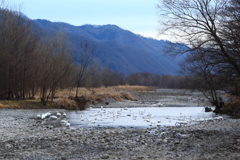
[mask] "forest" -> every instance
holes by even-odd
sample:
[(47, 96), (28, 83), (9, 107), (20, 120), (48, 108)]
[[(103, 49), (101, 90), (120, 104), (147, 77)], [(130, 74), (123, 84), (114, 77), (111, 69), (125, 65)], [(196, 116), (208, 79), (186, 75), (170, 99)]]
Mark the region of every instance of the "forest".
[(91, 42), (83, 39), (79, 44), (77, 52), (72, 50), (67, 37), (62, 33), (49, 33), (43, 30), (36, 31), (32, 26), (31, 21), (27, 18), (22, 16), (21, 11), (17, 12), (7, 8), (2, 7), (0, 15), (0, 32), (1, 36), (0, 41), (0, 99), (12, 100), (21, 99), (30, 99), (34, 98), (36, 94), (40, 94), (41, 103), (45, 104), (53, 97), (58, 89), (75, 88), (76, 90), (76, 97), (78, 97), (78, 91), (80, 87), (93, 88), (105, 86), (106, 87), (117, 85), (131, 85), (156, 86), (166, 88), (186, 88), (185, 78), (179, 76), (163, 75), (157, 75), (149, 73), (139, 73), (128, 75), (111, 70), (110, 67), (102, 67), (94, 58), (99, 52), (98, 46), (93, 45)]

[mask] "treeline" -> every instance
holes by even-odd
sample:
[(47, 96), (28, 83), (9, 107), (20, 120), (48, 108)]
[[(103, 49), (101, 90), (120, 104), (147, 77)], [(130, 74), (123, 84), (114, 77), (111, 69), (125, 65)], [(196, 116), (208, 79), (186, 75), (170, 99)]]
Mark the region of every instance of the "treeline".
[(94, 61), (94, 57), (100, 53), (100, 49), (90, 41), (86, 40), (79, 42), (78, 50), (73, 51), (68, 39), (63, 33), (49, 33), (46, 31), (33, 29), (31, 22), (29, 19), (22, 17), (21, 12), (16, 12), (2, 6), (0, 12), (0, 95), (0, 99), (25, 99), (34, 98), (36, 94), (40, 95), (41, 102), (45, 104), (54, 97), (57, 89), (71, 88), (76, 90), (76, 97), (78, 97), (78, 91), (80, 87), (95, 87), (121, 85), (129, 84), (134, 85), (155, 86), (167, 88), (186, 88), (185, 78), (173, 76), (161, 76), (148, 73), (138, 73), (125, 76), (124, 74), (113, 71), (108, 67), (101, 67), (102, 65), (96, 61)]
[(6, 9), (1, 9), (0, 14), (0, 83), (0, 99), (19, 99), (32, 98), (39, 91), (41, 95), (41, 100), (45, 103), (48, 98), (52, 95), (58, 86), (58, 84), (66, 78), (73, 66), (72, 63), (71, 52), (69, 47), (63, 34), (59, 33), (55, 35), (50, 35), (46, 32), (41, 32), (41, 36), (33, 33), (30, 20), (22, 17), (21, 13)]
[(131, 74), (126, 76), (122, 73), (120, 73), (110, 70), (109, 68), (101, 69), (93, 68), (94, 65), (89, 68), (88, 74), (83, 82), (83, 86), (81, 87), (90, 87), (88, 88), (106, 86), (104, 87), (119, 85), (127, 85), (125, 84), (131, 85), (150, 86), (154, 86), (160, 88), (165, 88), (186, 89), (192, 89), (194, 88), (193, 84), (188, 82), (186, 78), (180, 76), (166, 75), (162, 75), (152, 74), (148, 72), (138, 73)]
[(182, 77), (182, 76), (164, 75), (159, 75), (153, 74), (146, 72), (142, 73), (138, 73), (132, 74), (126, 77), (126, 81), (129, 85), (133, 85), (152, 86), (156, 86), (160, 88), (170, 88), (185, 89), (189, 89), (193, 88), (192, 84), (187, 81), (186, 78)]
[(1, 6), (0, 15), (0, 87), (0, 99), (20, 99), (33, 98), (38, 93), (40, 93), (41, 101), (46, 104), (49, 98), (54, 96), (55, 91), (61, 83), (61, 87), (65, 87), (65, 82), (69, 82), (69, 77), (74, 74), (74, 68), (76, 71), (76, 65), (74, 65), (72, 58), (72, 53), (71, 48), (64, 34), (61, 33), (51, 34), (44, 31), (34, 31), (30, 20), (21, 16), (21, 12), (17, 12)]

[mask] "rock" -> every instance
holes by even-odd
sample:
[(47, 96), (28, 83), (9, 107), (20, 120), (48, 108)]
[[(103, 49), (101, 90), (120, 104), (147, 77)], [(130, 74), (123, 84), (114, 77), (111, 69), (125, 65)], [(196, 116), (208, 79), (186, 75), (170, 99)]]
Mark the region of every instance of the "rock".
[(109, 156), (102, 156), (101, 159), (109, 159)]
[(164, 143), (168, 143), (168, 140), (166, 139), (163, 140)]

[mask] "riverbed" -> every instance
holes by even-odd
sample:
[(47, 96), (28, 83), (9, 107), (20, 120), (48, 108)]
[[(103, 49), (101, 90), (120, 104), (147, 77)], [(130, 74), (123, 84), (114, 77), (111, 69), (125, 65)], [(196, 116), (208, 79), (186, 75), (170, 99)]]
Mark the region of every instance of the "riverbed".
[[(173, 121), (182, 119), (195, 119), (216, 117), (211, 113), (206, 113), (205, 118), (202, 110), (203, 106), (195, 106), (193, 111), (189, 107), (183, 106), (187, 98), (191, 98), (188, 94), (174, 99), (178, 100), (182, 100), (181, 106), (175, 107), (164, 106), (164, 104), (160, 106), (150, 106), (154, 104), (160, 104), (159, 99), (167, 100), (162, 98), (156, 93), (151, 94), (145, 93), (135, 93), (142, 97), (150, 97), (146, 101), (140, 100), (125, 108), (129, 102), (116, 102), (112, 101), (109, 105), (92, 107), (88, 111), (84, 111), (88, 116), (81, 118), (86, 118), (93, 119), (93, 117), (103, 118), (108, 115), (95, 115), (99, 112), (103, 112), (110, 113), (107, 125), (103, 125), (101, 120), (99, 126), (84, 127), (73, 117), (82, 115), (83, 112), (79, 112), (60, 110), (8, 110), (6, 109), (0, 110), (0, 159), (19, 159), (26, 160), (59, 159), (77, 160), (110, 159), (130, 160), (145, 159), (149, 160), (172, 159), (240, 159), (240, 119), (225, 118), (217, 120), (203, 121), (189, 125), (174, 125)], [(53, 121), (58, 121), (49, 117), (45, 120), (38, 116), (46, 113), (61, 114), (67, 113), (65, 119), (70, 121), (72, 127), (67, 127), (60, 123), (60, 125), (54, 125)], [(131, 124), (131, 127), (118, 127), (114, 125), (113, 120), (114, 116), (121, 110), (119, 106), (123, 107), (121, 115), (129, 118), (128, 125), (130, 120), (137, 123), (137, 127)], [(143, 117), (148, 117), (152, 116), (149, 120), (155, 121), (160, 120), (162, 126), (165, 122), (173, 124), (165, 127), (157, 126), (160, 124), (150, 126)], [(133, 120), (133, 115), (129, 116), (131, 109), (131, 114), (137, 115), (136, 120)], [(122, 123), (120, 119), (114, 118), (117, 123)], [(190, 103), (200, 104), (194, 99)], [(140, 124), (137, 119), (141, 120), (141, 127), (138, 126)], [(147, 125), (149, 127), (144, 127), (143, 122)], [(94, 125), (98, 123), (95, 119)], [(136, 104), (139, 108), (133, 107)], [(165, 108), (168, 113), (164, 113)], [(118, 125), (122, 126), (125, 122)], [(141, 104), (147, 106), (139, 106)]]

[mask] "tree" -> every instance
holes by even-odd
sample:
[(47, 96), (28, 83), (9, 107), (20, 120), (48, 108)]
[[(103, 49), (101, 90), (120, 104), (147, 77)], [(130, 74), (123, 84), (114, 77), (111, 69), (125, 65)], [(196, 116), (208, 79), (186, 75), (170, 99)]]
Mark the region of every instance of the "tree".
[(225, 80), (226, 78), (224, 73), (222, 72), (219, 73), (219, 68), (223, 67), (221, 63), (218, 63), (218, 57), (215, 57), (210, 54), (206, 52), (200, 51), (193, 51), (195, 52), (189, 55), (188, 55), (186, 59), (181, 63), (181, 74), (185, 76), (191, 83), (195, 84), (195, 88), (196, 88), (203, 93), (205, 97), (209, 100), (210, 103), (216, 107), (214, 112), (219, 112), (223, 105), (221, 97), (221, 93), (220, 90), (222, 90), (226, 89), (225, 84)]
[(90, 42), (91, 41), (85, 40), (80, 43), (79, 48), (75, 56), (77, 63), (76, 81), (76, 92), (75, 97), (77, 98), (78, 96), (79, 88), (81, 85), (82, 81), (86, 78), (87, 72), (88, 67), (90, 66), (93, 59), (99, 52), (97, 49), (97, 46)]
[(238, 65), (236, 61), (232, 55), (227, 51), (230, 50), (226, 47), (225, 40), (222, 35), (222, 33), (227, 30), (223, 30), (225, 25), (223, 23), (224, 18), (222, 14), (226, 12), (226, 5), (230, 3), (229, 0), (191, 0), (193, 1), (185, 0), (175, 0), (177, 1), (169, 0), (161, 0), (161, 5), (158, 5), (158, 7), (161, 11), (160, 15), (161, 19), (160, 24), (164, 26), (161, 30), (162, 33), (167, 32), (172, 33), (172, 36), (176, 37), (177, 39), (181, 38), (181, 41), (185, 43), (191, 47), (191, 50), (199, 50), (203, 48), (214, 48), (219, 50), (222, 52), (217, 52), (220, 58), (224, 59), (227, 63), (231, 64), (237, 73), (240, 74), (240, 70)]
[(94, 61), (88, 68), (87, 74), (83, 85), (88, 88), (94, 88), (101, 87), (103, 84), (102, 80), (103, 78), (102, 74), (103, 76), (102, 70), (101, 63), (97, 61)]
[(38, 64), (39, 68), (38, 77), (38, 85), (40, 89), (40, 93), (41, 101), (45, 106), (48, 101), (51, 96), (52, 100), (54, 96), (57, 88), (59, 87), (61, 82), (65, 77), (69, 76), (69, 73), (72, 67), (72, 64), (71, 51), (69, 47), (67, 39), (64, 34), (60, 33), (58, 33), (54, 36), (50, 35), (52, 36), (46, 35), (39, 43), (39, 45), (37, 51), (39, 55), (39, 60)]
[(31, 78), (33, 75), (32, 69), (34, 64), (32, 63), (35, 56), (33, 52), (35, 51), (37, 41), (35, 35), (32, 33), (30, 20), (25, 17), (22, 17), (21, 11), (14, 11), (4, 7), (5, 6), (1, 6), (0, 15), (0, 58), (1, 56), (0, 63), (0, 82), (1, 80), (0, 88), (0, 92), (1, 98), (8, 98), (6, 99), (15, 98), (20, 98), (25, 99), (30, 90), (29, 82), (31, 82)]
[[(240, 31), (239, 24), (239, 17), (240, 9), (239, 0), (160, 0), (157, 7), (160, 9), (160, 23), (162, 26), (159, 33), (169, 33), (176, 39), (180, 40), (179, 43), (185, 43), (190, 47), (185, 63), (185, 75), (191, 78), (195, 76), (195, 83), (198, 82), (199, 77), (206, 85), (200, 85), (204, 90), (209, 89), (214, 93), (218, 89), (225, 89), (229, 84), (239, 80), (240, 74), (239, 47), (239, 35)], [(217, 100), (214, 94), (210, 94), (213, 101)], [(221, 84), (220, 86), (216, 88), (214, 83)], [(225, 87), (221, 87), (224, 83)], [(193, 62), (189, 60), (194, 59)]]

